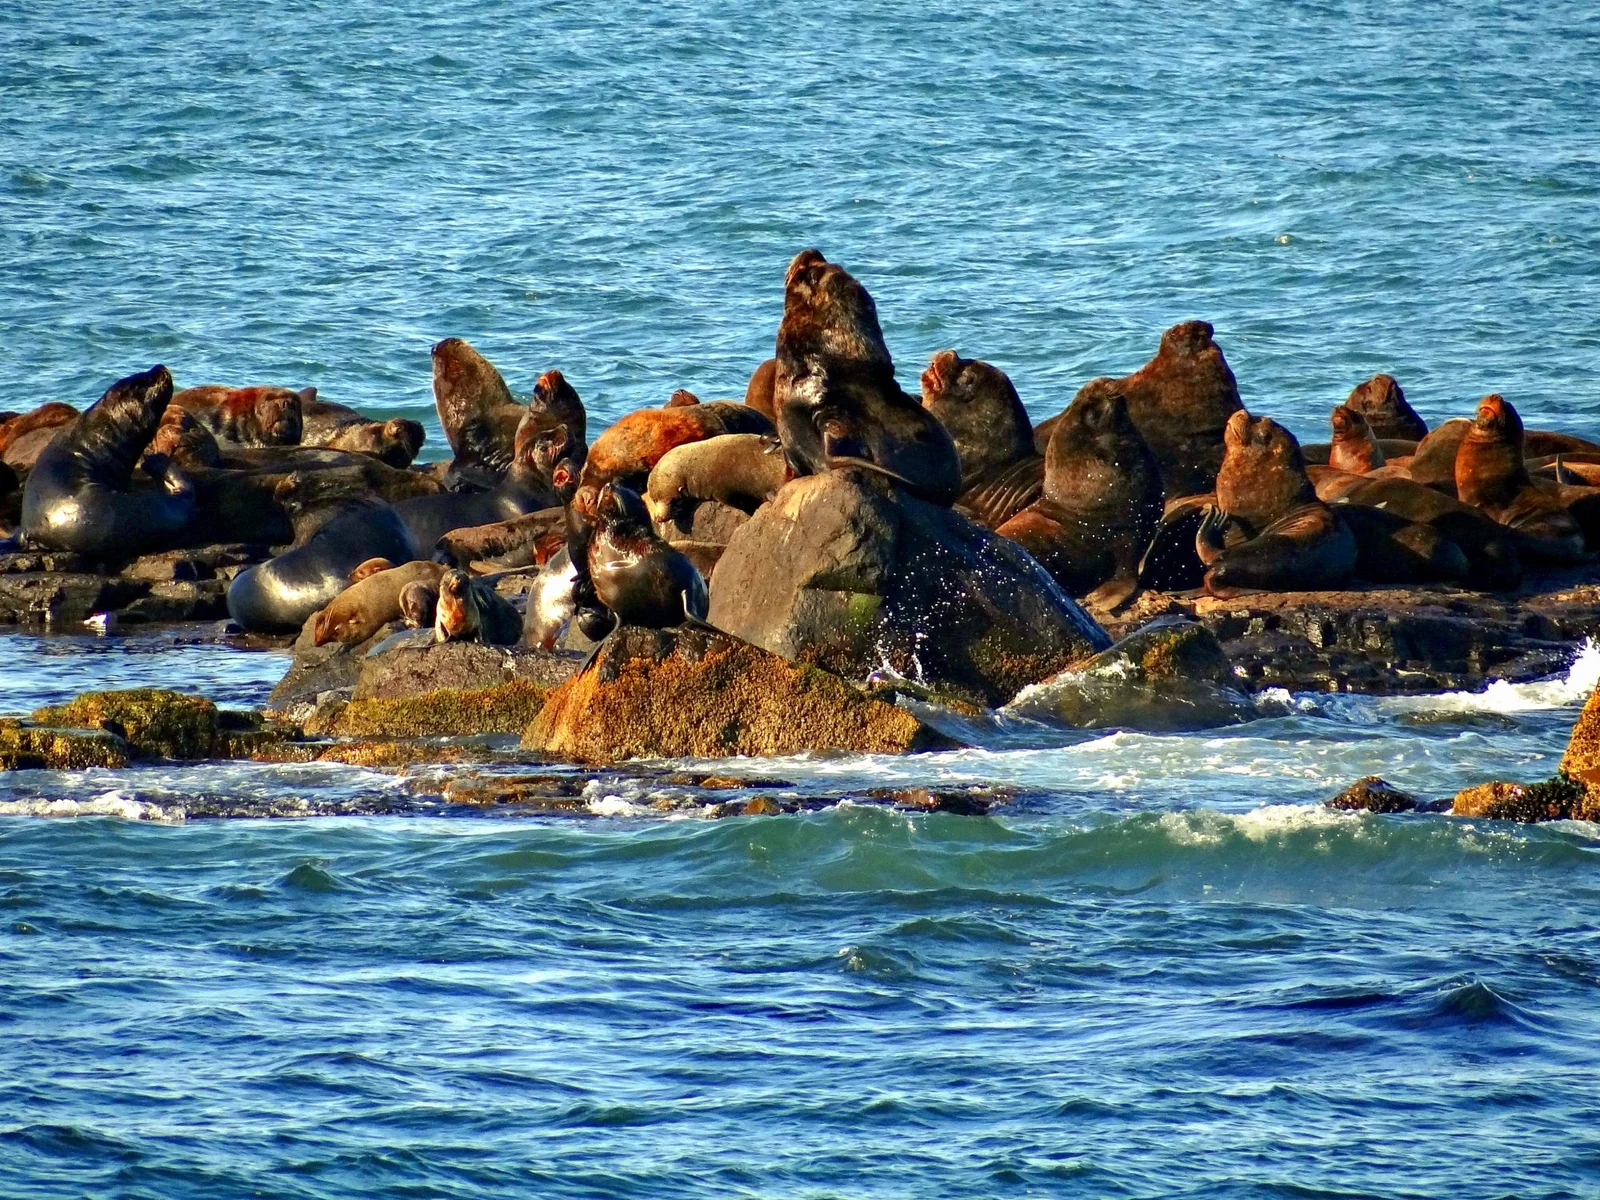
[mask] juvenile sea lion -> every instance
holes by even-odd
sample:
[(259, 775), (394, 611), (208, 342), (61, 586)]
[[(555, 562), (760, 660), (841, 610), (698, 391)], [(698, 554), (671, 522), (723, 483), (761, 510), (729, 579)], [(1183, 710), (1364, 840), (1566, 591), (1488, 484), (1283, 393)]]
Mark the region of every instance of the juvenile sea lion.
[(1114, 607), (1127, 602), (1137, 590), (1140, 562), (1162, 516), (1162, 487), (1159, 462), (1130, 419), (1121, 382), (1104, 380), (1080, 391), (1055, 426), (1046, 452), (1042, 499), (1000, 526), (998, 533), (1021, 543), (1072, 596), (1092, 595), (1094, 602)]
[(42, 451), (64, 427), (77, 419), (79, 412), (73, 406), (59, 402), (49, 402), (27, 413), (15, 416), (0, 428), (0, 461), (16, 469), (31, 469)]
[(1328, 467), (1358, 474), (1365, 474), (1386, 464), (1384, 453), (1378, 445), (1365, 418), (1358, 410), (1347, 404), (1336, 407), (1331, 414), (1333, 436), (1328, 459)]
[(747, 386), (744, 402), (747, 406), (754, 408), (776, 423), (776, 412), (774, 396), (777, 368), (777, 358), (769, 358), (761, 363), (752, 374)]
[(1403, 390), (1393, 375), (1379, 373), (1354, 388), (1344, 404), (1364, 416), (1374, 438), (1419, 441), (1428, 435), (1428, 426), (1406, 400)]
[(408, 582), (400, 591), (398, 602), (402, 621), (411, 629), (432, 628), (435, 624), (439, 591), (436, 583), (419, 581)]
[(1522, 422), (1514, 407), (1497, 393), (1481, 400), (1475, 419), (1461, 441), (1454, 464), (1455, 491), (1462, 502), (1473, 506), (1519, 535), (1521, 548), (1530, 555), (1557, 562), (1575, 562), (1583, 556), (1585, 545), (1583, 531), (1562, 500), (1561, 484), (1531, 478), (1525, 462)]
[(573, 582), (576, 575), (570, 557), (564, 548), (548, 561), (529, 591), (520, 644), (548, 650), (553, 648), (563, 629), (574, 615)]
[(316, 478), (325, 472), (283, 479), (275, 489), (279, 502), (291, 515), (297, 542), (290, 550), (238, 574), (228, 588), (227, 603), (231, 617), (246, 629), (294, 631), (302, 627), (309, 616), (335, 599), (347, 586), (351, 571), (375, 556), (406, 564), (420, 557), (405, 525), (392, 506), (370, 496), (350, 497), (347, 487), (329, 488), (329, 494), (321, 497), (318, 490), (329, 482)]
[(1214, 595), (1228, 596), (1239, 590), (1320, 590), (1342, 588), (1356, 568), (1357, 548), (1351, 532), (1316, 495), (1294, 436), (1268, 417), (1254, 418), (1242, 409), (1229, 418), (1225, 431), (1225, 456), (1216, 478), (1217, 509), (1211, 510), (1196, 536), (1196, 552), (1206, 567), (1205, 588)]
[(220, 441), (248, 447), (288, 446), (300, 444), (303, 425), (302, 410), (303, 393), (282, 387), (258, 386), (235, 388), (218, 385), (205, 385), (185, 389), (174, 394), (171, 403), (187, 411)]
[(704, 622), (710, 601), (703, 578), (687, 557), (670, 546), (657, 534), (641, 496), (621, 484), (607, 483), (601, 490), (596, 507), (594, 532), (589, 547), (589, 573), (597, 598), (623, 624), (665, 628), (681, 625), (686, 619)]
[[(320, 646), (335, 641), (356, 645), (370, 638), (388, 623), (402, 618), (400, 599), (402, 590), (409, 584), (437, 585), (445, 570), (441, 564), (425, 561), (415, 561), (374, 571), (353, 582), (316, 614), (313, 623), (313, 643)], [(369, 564), (384, 560), (369, 560)]]
[(163, 470), (162, 487), (135, 487), (134, 468), (155, 433), (172, 394), (172, 376), (162, 365), (119, 381), (41, 452), (26, 482), (21, 513), (22, 532), (34, 544), (120, 562), (142, 553), (179, 544), (189, 529), (195, 510), (193, 490), (176, 470)]
[(726, 434), (678, 446), (661, 457), (649, 474), (645, 501), (652, 517), (658, 524), (681, 517), (701, 501), (714, 500), (750, 514), (792, 477), (778, 438), (762, 434)]
[(950, 506), (961, 493), (961, 463), (950, 434), (934, 415), (899, 388), (871, 295), (852, 275), (814, 250), (804, 250), (792, 261), (786, 277), (784, 315), (777, 337), (777, 369), (774, 392), (779, 436), (797, 475), (814, 474), (840, 466), (863, 466), (893, 479), (921, 499)]
[(439, 581), (435, 620), (435, 640), (439, 642), (454, 641), (471, 641), (494, 645), (515, 645), (522, 633), (522, 618), (515, 608), (489, 584), (476, 579), (456, 568), (444, 572)]
[(963, 359), (954, 349), (937, 352), (920, 378), (922, 403), (947, 428), (957, 448), (962, 474), (962, 490), (955, 507), (991, 528), (997, 528), (1039, 498), (1043, 491), (1045, 470), (1044, 457), (1035, 451), (1032, 425), (1013, 384), (1003, 371), (987, 362)]

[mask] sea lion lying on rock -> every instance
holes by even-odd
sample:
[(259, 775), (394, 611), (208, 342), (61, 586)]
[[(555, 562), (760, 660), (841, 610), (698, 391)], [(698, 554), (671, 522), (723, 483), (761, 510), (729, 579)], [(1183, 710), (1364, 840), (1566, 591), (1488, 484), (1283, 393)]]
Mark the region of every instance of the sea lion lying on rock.
[(452, 530), (440, 537), (433, 548), (432, 559), (448, 566), (466, 568), (475, 564), (493, 565), (498, 568), (515, 568), (545, 562), (567, 545), (566, 513), (560, 506), (540, 510), (504, 521)]
[(346, 644), (358, 644), (369, 639), (385, 625), (402, 618), (400, 599), (403, 588), (412, 583), (437, 586), (446, 569), (442, 565), (427, 561), (415, 561), (399, 566), (380, 569), (355, 581), (317, 614), (313, 623), (313, 644), (318, 646), (336, 641)]
[(351, 571), (348, 577), (349, 583), (353, 585), (381, 572), (394, 569), (396, 565), (387, 558), (376, 557), (366, 560)]
[(145, 456), (160, 455), (187, 470), (216, 468), (222, 465), (222, 451), (214, 435), (187, 410), (168, 404), (155, 435), (145, 452)]
[(15, 416), (0, 427), (0, 461), (16, 470), (30, 470), (44, 449), (65, 426), (75, 421), (80, 413), (73, 406), (59, 402), (49, 402), (27, 413)]
[(455, 530), (501, 522), (560, 505), (560, 500), (540, 465), (550, 457), (542, 449), (542, 443), (566, 437), (564, 429), (522, 439), (511, 466), (495, 489), (482, 492), (446, 492), (397, 502), (395, 510), (409, 531), (414, 543), (425, 555), (431, 556), (441, 537)]
[(515, 645), (522, 631), (522, 617), (510, 603), (496, 592), (490, 584), (472, 577), (459, 569), (446, 570), (439, 581), (434, 630), (436, 642), (473, 641), (493, 645)]
[(958, 451), (962, 474), (961, 493), (955, 505), (974, 520), (996, 529), (1043, 495), (1045, 460), (1035, 449), (1032, 425), (1013, 384), (1002, 370), (980, 360), (964, 360), (954, 349), (937, 352), (920, 378), (922, 403), (949, 431)]
[(701, 501), (713, 500), (749, 513), (772, 496), (792, 475), (778, 438), (769, 434), (727, 434), (677, 446), (661, 457), (648, 475), (646, 503), (653, 520), (660, 524), (683, 517)]
[(644, 502), (637, 493), (618, 483), (608, 483), (602, 488), (597, 504), (593, 535), (589, 543), (589, 575), (599, 602), (623, 624), (656, 628), (673, 628), (687, 621), (704, 622), (708, 608), (708, 592), (702, 576), (686, 556), (669, 545), (655, 530)]
[(1520, 549), (1533, 556), (1553, 562), (1576, 562), (1584, 556), (1585, 546), (1583, 531), (1564, 503), (1560, 484), (1531, 478), (1525, 460), (1522, 422), (1514, 407), (1497, 393), (1481, 400), (1475, 419), (1461, 441), (1454, 464), (1455, 488), (1458, 498), (1518, 533)]
[(1091, 602), (1113, 607), (1126, 603), (1137, 591), (1140, 563), (1163, 513), (1160, 463), (1130, 419), (1120, 381), (1098, 380), (1082, 389), (1056, 424), (1046, 451), (1042, 498), (999, 527), (998, 533), (1022, 544), (1072, 596), (1090, 594)]
[(1403, 390), (1393, 375), (1379, 373), (1355, 387), (1344, 404), (1359, 413), (1366, 421), (1374, 438), (1420, 441), (1428, 434), (1427, 425), (1406, 400)]
[(950, 505), (961, 493), (961, 465), (953, 440), (939, 420), (899, 388), (871, 295), (849, 273), (811, 248), (796, 255), (786, 275), (784, 316), (777, 337), (775, 396), (778, 432), (796, 475), (814, 474), (841, 466), (858, 466), (878, 471), (929, 502)]
[(1268, 417), (1254, 418), (1241, 409), (1229, 419), (1225, 433), (1226, 454), (1216, 478), (1217, 507), (1211, 511), (1196, 536), (1196, 552), (1206, 566), (1205, 587), (1210, 594), (1227, 597), (1243, 590), (1335, 590), (1346, 585), (1356, 566), (1357, 546), (1350, 530), (1318, 499), (1293, 435)]
[(91, 558), (124, 561), (149, 551), (169, 548), (182, 542), (194, 518), (194, 491), (178, 471), (163, 468), (161, 486), (135, 487), (134, 468), (157, 429), (173, 392), (171, 375), (163, 365), (118, 381), (41, 452), (24, 486), (21, 529), (32, 544), (76, 552)]
[(315, 389), (298, 392), (287, 388), (266, 386), (235, 388), (218, 385), (205, 385), (182, 390), (173, 395), (171, 403), (188, 412), (221, 442), (248, 447), (286, 446), (300, 444), (303, 424), (301, 403), (306, 397), (315, 398)]

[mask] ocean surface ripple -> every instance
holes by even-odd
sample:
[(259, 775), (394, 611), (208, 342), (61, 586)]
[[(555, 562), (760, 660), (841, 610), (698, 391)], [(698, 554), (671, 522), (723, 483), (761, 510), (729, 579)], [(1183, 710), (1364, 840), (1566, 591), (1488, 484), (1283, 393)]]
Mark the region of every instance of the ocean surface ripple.
[[(816, 796), (882, 785), (1001, 782), (1020, 798), (994, 818), (915, 815), (850, 804), (796, 816), (722, 821), (647, 818), (629, 795), (603, 797), (596, 818), (393, 816), (268, 821), (184, 819), (197, 798), (299, 797), (310, 806), (399, 787), (359, 768), (220, 765), (0, 777), (0, 1195), (36, 1197), (880, 1197), (1054, 1195), (1146, 1197), (1578, 1197), (1600, 1193), (1600, 840), (1592, 828), (1328, 813), (1316, 802), (1366, 772), (1431, 797), (1486, 778), (1548, 776), (1600, 667), (1592, 651), (1564, 678), (1469, 696), (1292, 699), (1289, 713), (1213, 734), (1058, 736), (997, 727), (977, 750), (911, 759), (799, 759), (755, 765)], [(468, 337), (525, 393), (541, 370), (560, 366), (601, 421), (682, 388), (734, 397), (773, 344), (787, 259), (815, 244), (874, 293), (903, 385), (946, 345), (1006, 368), (1037, 419), (1058, 412), (1086, 379), (1136, 368), (1175, 320), (1212, 320), (1249, 405), (1320, 441), (1332, 406), (1373, 371), (1392, 371), (1433, 422), (1500, 390), (1535, 424), (1600, 438), (1595, 369), (1600, 346), (1600, 11), (1584, 4), (1001, 4), (496, 6), (477, 2), (14, 6), (0, 26), (0, 409), (92, 400), (114, 379), (162, 360), (180, 382), (315, 384), (331, 400), (426, 421), (438, 456), (427, 351), (442, 336)], [(7, 711), (26, 711), (90, 687), (181, 683), (235, 706), (260, 702), (284, 659), (136, 638), (5, 637), (0, 648)]]

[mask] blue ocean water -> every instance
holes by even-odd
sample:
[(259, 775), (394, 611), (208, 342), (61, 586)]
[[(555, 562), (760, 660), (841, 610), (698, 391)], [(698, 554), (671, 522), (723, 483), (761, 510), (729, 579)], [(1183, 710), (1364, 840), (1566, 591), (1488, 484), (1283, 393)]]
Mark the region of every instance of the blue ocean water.
[[(352, 768), (203, 767), (0, 779), (0, 1196), (715, 1196), (1559, 1197), (1600, 1194), (1600, 915), (1593, 828), (1329, 814), (1315, 802), (1369, 771), (1433, 797), (1485, 778), (1548, 775), (1597, 670), (1592, 656), (1565, 681), (1406, 701), (1332, 699), (1215, 734), (1005, 740), (954, 755), (755, 764), (818, 794), (868, 785), (984, 781), (1021, 787), (1017, 804), (985, 820), (847, 806), (779, 819), (661, 821), (627, 794), (595, 796), (593, 819), (413, 817), (182, 821), (196, 796), (389, 794), (402, 781)], [(787, 259), (816, 244), (873, 291), (905, 384), (945, 345), (1004, 366), (1037, 417), (1058, 411), (1087, 377), (1135, 368), (1175, 320), (1211, 319), (1248, 403), (1313, 440), (1354, 382), (1388, 369), (1434, 421), (1499, 389), (1534, 423), (1599, 436), (1600, 13), (1582, 3), (864, 6), (378, 4), (10, 6), (0, 19), (0, 409), (92, 399), (118, 376), (163, 360), (181, 382), (303, 383), (379, 415), (432, 417), (427, 348), (444, 335), (468, 337), (524, 392), (543, 368), (561, 367), (602, 420), (685, 387), (733, 396), (772, 344)], [(261, 700), (283, 660), (167, 641), (0, 638), (4, 709), (21, 712), (92, 685), (181, 684), (239, 705)]]

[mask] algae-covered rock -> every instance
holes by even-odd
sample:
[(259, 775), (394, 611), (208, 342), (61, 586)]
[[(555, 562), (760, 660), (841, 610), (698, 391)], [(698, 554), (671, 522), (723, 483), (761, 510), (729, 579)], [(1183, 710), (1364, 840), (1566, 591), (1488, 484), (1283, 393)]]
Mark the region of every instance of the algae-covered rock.
[[(583, 661), (580, 655), (521, 647), (508, 647), (466, 642), (448, 642), (416, 646), (401, 646), (382, 653), (369, 653), (361, 664), (352, 698), (358, 701), (370, 699), (400, 699), (446, 688), (467, 691), (487, 689), (517, 681), (548, 688), (569, 679)], [(510, 732), (521, 732), (522, 725)]]
[(1162, 732), (1206, 728), (1242, 722), (1260, 715), (1250, 697), (1234, 688), (1231, 666), (1217, 638), (1204, 625), (1176, 618), (1160, 618), (1129, 635), (1106, 650), (1021, 693), (1004, 711), (1012, 715), (1080, 728), (1129, 728)]
[(521, 733), (541, 710), (550, 689), (528, 680), (521, 679), (491, 687), (471, 690), (444, 688), (398, 698), (364, 698), (350, 702), (304, 727), (310, 736), (408, 738)]
[(1560, 764), (1561, 772), (1580, 782), (1600, 785), (1600, 686), (1597, 686), (1588, 699), (1575, 724)]
[(1533, 785), (1502, 781), (1492, 781), (1464, 789), (1455, 796), (1450, 809), (1453, 815), (1531, 823), (1567, 819), (1592, 820), (1600, 814), (1589, 800), (1587, 786), (1562, 772), (1548, 780)]
[(523, 747), (585, 762), (605, 763), (648, 757), (770, 756), (815, 751), (902, 753), (954, 745), (906, 710), (873, 699), (836, 676), (815, 667), (797, 664), (728, 635), (697, 628), (661, 631), (628, 627), (618, 631), (599, 653), (590, 668), (557, 688), (523, 737)]
[(1378, 776), (1367, 776), (1358, 780), (1340, 793), (1324, 802), (1327, 808), (1351, 811), (1364, 811), (1383, 814), (1415, 811), (1419, 806), (1415, 797), (1395, 787)]
[(127, 766), (130, 758), (128, 745), (120, 736), (104, 730), (42, 726), (7, 718), (0, 720), (0, 770), (38, 769), (77, 770), (96, 767), (119, 768)]
[(140, 688), (116, 691), (85, 692), (64, 705), (41, 708), (31, 717), (36, 724), (90, 730), (108, 726), (120, 734), (136, 755), (174, 759), (198, 759), (210, 757), (218, 727), (218, 712), (211, 700), (164, 689)]

